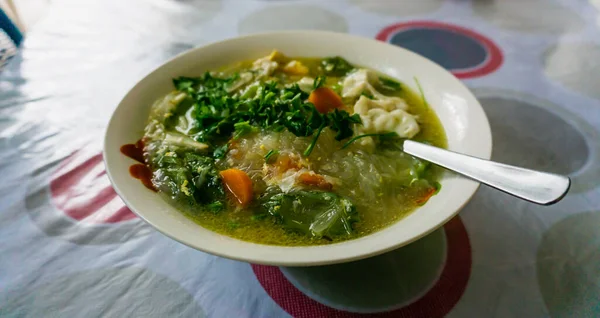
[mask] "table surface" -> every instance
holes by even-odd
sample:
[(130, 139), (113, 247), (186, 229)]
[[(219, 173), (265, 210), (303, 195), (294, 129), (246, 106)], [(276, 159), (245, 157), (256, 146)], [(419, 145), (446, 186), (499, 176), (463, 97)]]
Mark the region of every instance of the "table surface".
[[(600, 42), (599, 1), (526, 1), (361, 0), (306, 2), (295, 1), (173, 0), (64, 0), (52, 1), (46, 16), (28, 32), (20, 51), (0, 73), (0, 305), (0, 317), (168, 317), (359, 317), (367, 313), (389, 317), (592, 317), (600, 315)], [(102, 137), (110, 115), (123, 95), (139, 78), (178, 53), (197, 46), (237, 35), (279, 29), (319, 29), (352, 33), (393, 43), (420, 53), (446, 67), (470, 87), (487, 111), (494, 137), (493, 160), (570, 175), (573, 180), (572, 190), (562, 202), (550, 207), (535, 206), (483, 187), (458, 216), (439, 230), (409, 246), (387, 254), (354, 263), (314, 268), (282, 268), (252, 265), (208, 255), (182, 245), (158, 233), (129, 211), (111, 188), (101, 158)]]

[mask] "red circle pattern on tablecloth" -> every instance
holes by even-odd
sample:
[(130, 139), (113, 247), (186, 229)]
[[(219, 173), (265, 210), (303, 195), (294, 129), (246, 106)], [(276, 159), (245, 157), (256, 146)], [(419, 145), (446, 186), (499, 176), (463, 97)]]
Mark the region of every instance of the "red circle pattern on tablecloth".
[(112, 187), (106, 173), (101, 153), (91, 155), (82, 151), (77, 151), (67, 158), (52, 176), (50, 183), (50, 190), (52, 202), (57, 208), (68, 216), (78, 221), (89, 223), (115, 223), (133, 219), (138, 217), (128, 209), (118, 196)]
[(503, 55), (501, 50), (492, 40), (481, 34), (469, 29), (452, 24), (429, 21), (412, 21), (410, 22), (404, 22), (391, 25), (385, 28), (378, 33), (376, 37), (379, 41), (389, 42), (393, 35), (409, 30), (418, 29), (436, 29), (448, 31), (459, 34), (472, 39), (479, 43), (487, 51), (487, 58), (480, 64), (471, 68), (454, 70), (449, 70), (457, 77), (463, 79), (483, 76), (491, 73), (498, 69), (503, 64)]
[(373, 317), (443, 317), (454, 307), (463, 294), (470, 276), (472, 262), (471, 249), (468, 235), (463, 223), (458, 216), (449, 221), (444, 227), (447, 241), (447, 259), (443, 270), (438, 281), (424, 296), (405, 307), (385, 313), (367, 314), (360, 314), (347, 312), (334, 309), (321, 304), (305, 295), (290, 283), (284, 276), (278, 267), (258, 265), (252, 265), (253, 270), (260, 283), (273, 300), (287, 312), (296, 318), (334, 317), (347, 318), (368, 316)]

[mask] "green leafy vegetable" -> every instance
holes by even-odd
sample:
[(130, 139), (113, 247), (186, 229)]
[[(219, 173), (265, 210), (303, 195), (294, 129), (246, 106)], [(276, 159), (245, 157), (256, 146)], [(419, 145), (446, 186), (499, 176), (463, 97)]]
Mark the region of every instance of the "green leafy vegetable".
[(321, 75), (319, 77), (318, 75), (314, 81), (313, 86), (314, 89), (317, 89), (323, 86), (324, 85), (326, 81), (326, 77)]
[(440, 189), (441, 191), (442, 185), (438, 182), (437, 181), (433, 183), (433, 186), (435, 189), (434, 195), (438, 193), (439, 193)]
[(198, 142), (187, 136), (179, 133), (167, 132), (165, 136), (164, 142), (168, 144), (189, 148), (197, 150), (204, 150), (208, 148), (208, 145), (204, 144), (205, 143)]
[(424, 178), (426, 173), (429, 169), (431, 167), (431, 163), (430, 162), (414, 158), (413, 161), (415, 162), (414, 167), (417, 178)]
[(357, 114), (351, 115), (347, 112), (336, 109), (334, 111), (327, 113), (324, 117), (321, 125), (318, 129), (316, 134), (311, 143), (304, 152), (304, 156), (309, 156), (311, 153), (323, 129), (329, 125), (330, 129), (337, 132), (334, 138), (339, 141), (345, 139), (353, 135), (352, 125), (362, 123), (359, 115)]
[(297, 191), (293, 192), (276, 194), (270, 197), (263, 204), (269, 214), (277, 218), (287, 229), (316, 237), (331, 237), (339, 235), (348, 235), (353, 233), (352, 223), (358, 221), (358, 217), (355, 206), (348, 199), (341, 197), (334, 193), (318, 191)]
[(276, 157), (278, 155), (279, 151), (271, 149), (265, 156), (264, 158), (265, 158), (266, 163), (272, 163)]
[(219, 201), (216, 201), (207, 205), (207, 209), (212, 212), (216, 214), (222, 211), (225, 207), (223, 203)]
[(227, 224), (230, 230), (235, 230), (235, 229), (239, 228), (240, 225), (239, 222), (231, 221)]
[(388, 92), (397, 92), (401, 90), (401, 84), (398, 82), (394, 80), (384, 77), (379, 77), (380, 88)]
[(179, 200), (192, 200), (198, 203), (205, 204), (214, 204), (208, 207), (211, 212), (218, 213), (221, 207), (215, 202), (223, 200), (225, 196), (220, 177), (214, 163), (214, 159), (210, 157), (191, 152), (186, 152), (181, 155), (172, 151), (168, 151), (160, 155), (154, 156), (149, 163), (155, 172), (155, 177), (160, 190), (168, 194), (173, 198)]
[(234, 124), (235, 133), (233, 137), (233, 139), (237, 140), (238, 139), (242, 136), (252, 133), (257, 132), (259, 129), (257, 127), (250, 125), (249, 121), (245, 121), (243, 122), (239, 122)]
[(373, 94), (368, 91), (363, 91), (361, 94), (361, 95), (366, 97), (370, 99), (374, 99), (374, 98)]
[(256, 214), (251, 216), (251, 220), (256, 221), (258, 221), (266, 219), (269, 215), (270, 214), (264, 213), (259, 213), (261, 214)]
[(322, 60), (321, 65), (324, 71), (327, 76), (331, 76), (340, 77), (345, 75), (354, 69), (354, 66), (344, 59), (338, 56), (326, 58)]
[(303, 154), (308, 157), (311, 153), (322, 131), (325, 127), (323, 124), (317, 131), (316, 135), (315, 136)]
[(343, 85), (339, 83), (335, 84), (331, 87), (337, 94), (341, 96), (343, 91)]
[(224, 200), (224, 192), (220, 176), (215, 166), (214, 160), (209, 157), (186, 153), (185, 161), (189, 172), (191, 172), (191, 183), (194, 190), (193, 194), (196, 201), (197, 202), (205, 204)]
[(228, 148), (228, 143), (227, 145), (226, 143), (221, 146), (216, 148), (213, 153), (214, 158), (219, 159), (224, 158), (227, 152)]
[(338, 108), (333, 111), (328, 113), (327, 116), (329, 120), (331, 129), (337, 132), (335, 139), (339, 141), (351, 137), (353, 133), (352, 126), (354, 124), (361, 124), (362, 122), (359, 115), (357, 114), (350, 115), (347, 111), (340, 111)]
[[(312, 146), (305, 151), (309, 155), (321, 131), (327, 127), (336, 132), (335, 140), (342, 140), (353, 135), (353, 125), (362, 123), (358, 114), (351, 115), (345, 111), (337, 109), (326, 114), (320, 114), (313, 104), (307, 101), (309, 94), (301, 90), (297, 84), (287, 87), (281, 87), (277, 82), (273, 81), (258, 84), (254, 98), (243, 98), (237, 94), (232, 94), (227, 91), (227, 87), (234, 82), (237, 76), (219, 78), (207, 73), (203, 77), (195, 78), (182, 77), (174, 80), (174, 84), (194, 100), (196, 123), (194, 138), (199, 142), (214, 144), (220, 144), (226, 142), (231, 136), (235, 139), (262, 128), (277, 131), (286, 129), (295, 135), (301, 137), (315, 136)], [(225, 154), (227, 149), (223, 146), (214, 148), (214, 158), (222, 158)], [(349, 67), (345, 61), (334, 58), (330, 61), (335, 64), (336, 70)], [(325, 76), (320, 76), (315, 79), (314, 87), (321, 87), (326, 81)]]
[(180, 91), (188, 91), (190, 90), (199, 83), (198, 79), (194, 78), (184, 77), (178, 77), (180, 78), (173, 79), (173, 83), (176, 89)]

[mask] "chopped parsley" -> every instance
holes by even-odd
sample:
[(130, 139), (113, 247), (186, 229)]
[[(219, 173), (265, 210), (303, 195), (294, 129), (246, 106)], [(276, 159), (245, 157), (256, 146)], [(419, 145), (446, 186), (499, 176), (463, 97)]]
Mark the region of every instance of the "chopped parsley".
[(314, 82), (313, 87), (315, 89), (317, 89), (321, 87), (325, 84), (326, 80), (326, 77), (321, 75), (319, 76), (317, 76)]
[(380, 88), (388, 92), (396, 92), (401, 90), (401, 84), (391, 79), (384, 77), (379, 77)]
[(239, 122), (234, 124), (235, 133), (233, 137), (236, 140), (245, 135), (258, 131), (258, 128), (249, 124), (248, 120), (243, 122)]
[(420, 95), (424, 105), (427, 107), (429, 107), (429, 105), (425, 97), (425, 95), (421, 85), (419, 81), (415, 76), (414, 79), (418, 88)]
[(334, 57), (324, 58), (321, 63), (321, 66), (324, 72), (327, 76), (331, 76), (340, 77), (345, 75), (353, 70), (354, 70), (354, 66), (344, 59), (338, 56)]
[(265, 158), (266, 163), (272, 163), (278, 155), (279, 151), (271, 149), (265, 156), (264, 158)]
[[(173, 80), (176, 88), (187, 94), (195, 103), (196, 124), (197, 132), (193, 137), (198, 141), (215, 144), (226, 142), (233, 135), (234, 139), (261, 129), (276, 131), (286, 129), (298, 137), (316, 136), (304, 154), (309, 156), (321, 131), (327, 127), (336, 132), (335, 139), (339, 141), (351, 137), (353, 133), (352, 125), (361, 123), (360, 116), (356, 114), (352, 115), (345, 111), (336, 109), (326, 114), (319, 113), (313, 104), (307, 101), (309, 94), (301, 90), (297, 84), (287, 87), (283, 87), (275, 81), (260, 83), (254, 95), (249, 98), (243, 98), (236, 94), (232, 94), (227, 91), (228, 86), (237, 79), (237, 75), (226, 77), (218, 77), (207, 73), (198, 78), (181, 77)], [(215, 147), (213, 157), (218, 158), (223, 158), (227, 150), (226, 146)], [(315, 79), (314, 88), (321, 87), (326, 81), (325, 76), (320, 76)]]

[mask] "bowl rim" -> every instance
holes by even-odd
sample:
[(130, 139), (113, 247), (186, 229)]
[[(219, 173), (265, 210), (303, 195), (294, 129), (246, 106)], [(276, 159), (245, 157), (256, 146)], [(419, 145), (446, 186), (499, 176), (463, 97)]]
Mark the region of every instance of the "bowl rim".
[[(288, 30), (282, 31), (264, 32), (234, 37), (201, 45), (180, 53), (162, 63), (141, 77), (123, 96), (114, 110), (105, 129), (102, 153), (107, 175), (115, 191), (127, 206), (133, 212), (142, 220), (164, 235), (180, 243), (200, 251), (226, 258), (257, 264), (281, 266), (317, 266), (348, 262), (375, 256), (402, 247), (420, 239), (438, 229), (459, 213), (462, 209), (472, 198), (481, 184), (472, 180), (463, 191), (465, 195), (463, 200), (446, 218), (440, 218), (426, 230), (412, 236), (405, 240), (387, 244), (383, 246), (375, 245), (370, 249), (360, 251), (326, 259), (301, 261), (295, 260), (288, 260), (282, 257), (276, 260), (250, 256), (240, 256), (230, 252), (221, 252), (218, 247), (211, 247), (178, 237), (159, 223), (149, 219), (133, 205), (127, 199), (119, 185), (115, 180), (107, 154), (107, 147), (109, 143), (110, 128), (114, 126), (117, 115), (117, 111), (136, 89), (156, 73), (174, 61), (186, 55), (211, 48), (242, 40), (255, 39), (273, 36), (281, 36), (308, 35), (338, 37), (353, 41), (361, 41), (370, 45), (380, 45), (389, 46), (406, 54), (412, 55), (438, 68), (440, 72), (452, 75), (457, 84), (472, 98), (476, 107), (475, 111), (479, 113), (484, 129), (480, 132), (483, 139), (483, 147), (477, 157), (490, 160), (492, 152), (492, 138), (490, 124), (483, 108), (477, 99), (465, 84), (441, 66), (425, 57), (403, 48), (384, 42), (361, 36), (338, 32), (311, 30)], [(386, 229), (384, 228), (356, 239), (333, 244), (306, 246), (284, 246), (260, 244), (233, 238), (220, 233), (212, 232), (222, 236), (242, 242), (246, 244), (289, 249), (314, 249), (324, 246), (333, 246), (361, 239), (366, 239)], [(388, 226), (390, 227), (404, 219), (400, 220)]]

